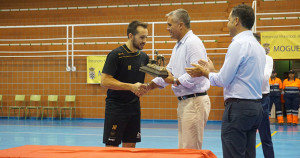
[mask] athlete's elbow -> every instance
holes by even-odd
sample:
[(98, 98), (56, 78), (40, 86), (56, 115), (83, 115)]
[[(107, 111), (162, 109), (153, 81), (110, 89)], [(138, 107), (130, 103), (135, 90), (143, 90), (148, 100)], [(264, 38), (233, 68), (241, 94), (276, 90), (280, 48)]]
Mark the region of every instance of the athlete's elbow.
[(101, 85), (100, 83), (101, 87), (106, 88), (108, 88), (108, 84), (107, 79), (103, 78), (101, 80)]

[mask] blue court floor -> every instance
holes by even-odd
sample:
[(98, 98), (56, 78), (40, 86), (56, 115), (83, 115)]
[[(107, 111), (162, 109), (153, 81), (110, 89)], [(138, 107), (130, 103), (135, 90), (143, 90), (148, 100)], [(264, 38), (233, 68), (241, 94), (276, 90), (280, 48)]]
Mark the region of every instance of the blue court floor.
[[(31, 119), (27, 120), (12, 118), (9, 120), (3, 117), (0, 121), (0, 150), (26, 145), (55, 145), (78, 146), (94, 146), (105, 147), (102, 142), (103, 126), (103, 120), (86, 120), (82, 119), (78, 120), (41, 120), (37, 120)], [(137, 148), (150, 148), (173, 149), (177, 149), (177, 138), (178, 134), (177, 129), (177, 121), (149, 120), (142, 120), (142, 142), (137, 144)], [(279, 126), (275, 124), (271, 124), (272, 136), (276, 158), (300, 158), (300, 125), (296, 126)], [(209, 121), (205, 129), (203, 149), (211, 150), (217, 157), (222, 158), (222, 150), (220, 134), (221, 125), (221, 121)], [(257, 158), (263, 158), (262, 147), (261, 147), (259, 135), (257, 133)]]

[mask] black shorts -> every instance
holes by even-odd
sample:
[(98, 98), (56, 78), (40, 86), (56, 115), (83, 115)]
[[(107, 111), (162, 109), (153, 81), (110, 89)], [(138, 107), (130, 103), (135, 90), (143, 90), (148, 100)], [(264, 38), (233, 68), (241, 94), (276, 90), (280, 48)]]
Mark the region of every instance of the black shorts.
[(112, 114), (107, 114), (106, 112), (105, 117), (104, 127), (103, 142), (104, 144), (113, 146), (117, 146), (123, 142), (126, 143), (134, 143), (139, 142), (141, 141), (140, 122), (140, 114), (132, 115)]

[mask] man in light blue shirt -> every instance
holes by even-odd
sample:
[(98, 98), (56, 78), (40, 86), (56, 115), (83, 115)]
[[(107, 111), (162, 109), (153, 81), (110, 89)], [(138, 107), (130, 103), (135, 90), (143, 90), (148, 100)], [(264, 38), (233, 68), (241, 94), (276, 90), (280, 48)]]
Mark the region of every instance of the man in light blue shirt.
[(263, 112), (261, 104), (262, 92), (262, 83), (264, 76), (264, 70), (266, 59), (264, 48), (261, 46), (250, 31), (254, 23), (255, 19), (253, 9), (249, 6), (242, 4), (233, 8), (229, 16), (227, 27), (228, 27), (230, 34), (233, 38), (232, 42), (229, 47), (222, 67), (219, 72), (216, 71), (211, 61), (200, 60), (198, 63), (201, 65), (192, 64), (196, 68), (186, 68), (188, 74), (194, 77), (204, 76), (209, 78), (211, 85), (215, 86), (224, 87), (224, 91), (225, 109), (222, 120), (222, 125), (221, 134), (223, 153), (224, 158), (251, 158), (255, 157), (256, 131), (261, 121)]
[(179, 148), (200, 149), (202, 148), (204, 130), (210, 111), (210, 100), (206, 92), (210, 86), (209, 80), (204, 77), (200, 77), (192, 78), (185, 70), (186, 67), (192, 67), (191, 63), (195, 64), (201, 59), (207, 61), (207, 56), (205, 48), (201, 40), (194, 34), (190, 28), (190, 18), (186, 10), (182, 9), (178, 9), (167, 14), (168, 20), (167, 19), (168, 26), (167, 30), (168, 30), (172, 38), (177, 40), (177, 42), (173, 49), (169, 64), (166, 66), (169, 73), (168, 77), (164, 79), (159, 77), (153, 79), (148, 85), (148, 89), (153, 89), (158, 87), (163, 88), (169, 84), (173, 84), (172, 88), (175, 94), (178, 98), (178, 107), (177, 111), (178, 123), (178, 138)]

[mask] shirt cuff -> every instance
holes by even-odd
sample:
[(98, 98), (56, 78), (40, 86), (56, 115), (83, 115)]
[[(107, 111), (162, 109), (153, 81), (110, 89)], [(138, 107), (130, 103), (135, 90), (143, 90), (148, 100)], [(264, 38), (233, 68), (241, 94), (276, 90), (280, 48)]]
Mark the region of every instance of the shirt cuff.
[(154, 82), (157, 86), (158, 84), (159, 88), (163, 88), (167, 86), (169, 84), (167, 83), (162, 79), (164, 78), (158, 77), (155, 78), (151, 81)]
[(214, 78), (216, 74), (216, 73), (211, 72), (208, 74), (208, 78), (209, 80), (211, 85), (213, 86), (217, 86), (215, 82), (214, 83)]

